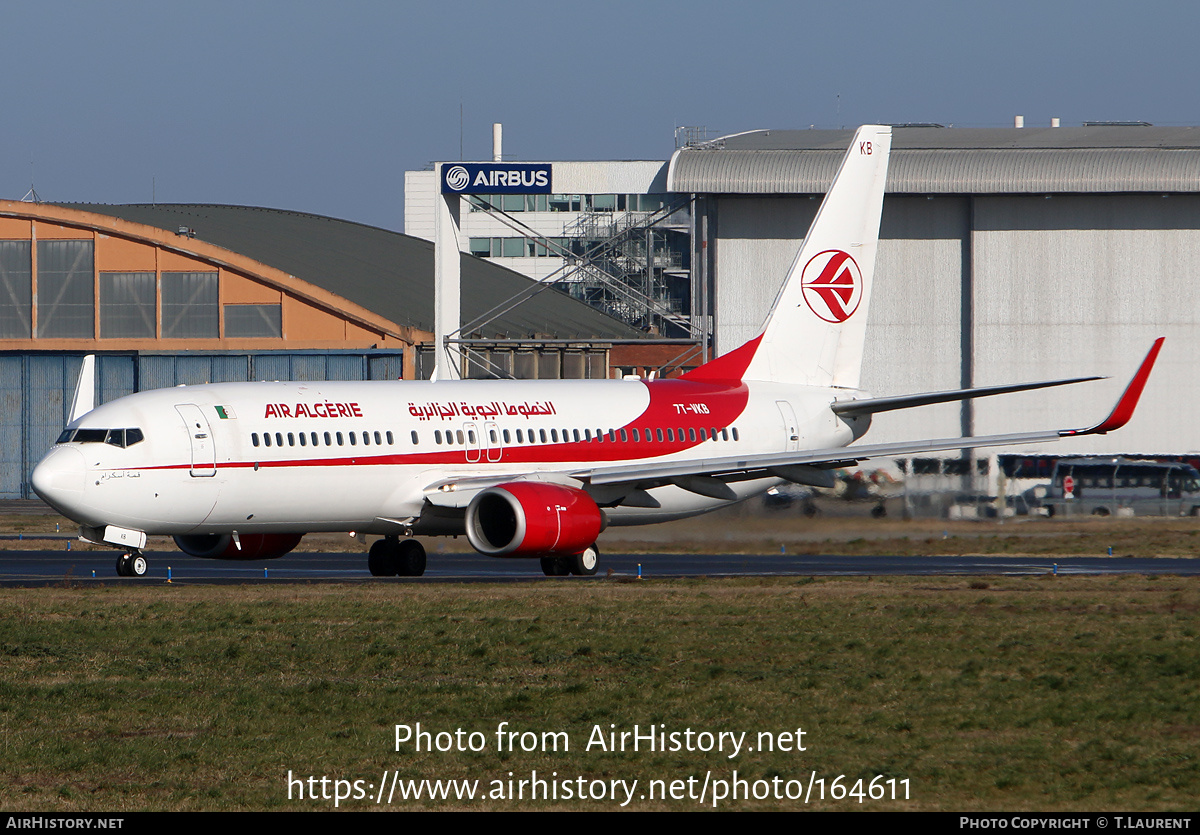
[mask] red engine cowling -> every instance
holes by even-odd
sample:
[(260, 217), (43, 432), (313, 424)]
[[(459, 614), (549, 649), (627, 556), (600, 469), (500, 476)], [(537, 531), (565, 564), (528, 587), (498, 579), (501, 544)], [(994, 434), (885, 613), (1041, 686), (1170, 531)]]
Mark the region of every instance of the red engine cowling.
[(602, 513), (588, 493), (574, 488), (541, 482), (512, 482), (482, 490), (469, 504), (466, 513), (466, 532), (471, 545), (482, 554), (499, 557), (532, 557), (565, 556), (579, 553), (594, 543), (605, 524)]
[(279, 558), (293, 550), (300, 542), (304, 534), (256, 534), (240, 536), (240, 550), (230, 534), (198, 534), (175, 536), (173, 538), (177, 546), (188, 555), (201, 558), (227, 560), (262, 560)]

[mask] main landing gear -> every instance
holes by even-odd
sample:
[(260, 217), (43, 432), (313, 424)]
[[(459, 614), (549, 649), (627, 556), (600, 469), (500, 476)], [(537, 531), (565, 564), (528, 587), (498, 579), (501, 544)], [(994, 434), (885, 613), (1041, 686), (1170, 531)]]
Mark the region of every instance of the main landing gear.
[(116, 569), (118, 576), (127, 577), (142, 577), (147, 573), (148, 565), (147, 561), (141, 553), (134, 552), (120, 555), (117, 560), (116, 565)]
[(595, 575), (597, 571), (599, 553), (598, 546), (594, 543), (581, 553), (564, 557), (545, 557), (541, 559), (541, 566), (545, 576), (565, 576), (571, 574), (582, 576)]
[(408, 538), (401, 540), (395, 536), (388, 536), (373, 543), (368, 553), (368, 566), (372, 576), (423, 576), (426, 566), (426, 551), (418, 540)]

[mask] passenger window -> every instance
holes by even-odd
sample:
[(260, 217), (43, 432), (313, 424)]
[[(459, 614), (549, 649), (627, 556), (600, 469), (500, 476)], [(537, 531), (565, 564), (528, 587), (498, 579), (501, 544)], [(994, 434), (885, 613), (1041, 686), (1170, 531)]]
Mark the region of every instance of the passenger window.
[[(377, 430), (374, 434), (375, 442), (378, 446), (382, 444), (380, 433)], [(391, 434), (392, 433), (388, 432), (388, 443), (391, 444)]]
[(516, 439), (517, 443), (524, 443), (523, 436), (521, 429), (516, 429)]
[(628, 437), (626, 429), (621, 429), (620, 432), (621, 442), (628, 442)]
[(324, 432), (324, 442), (326, 446), (332, 446), (331, 432)]
[(302, 447), (307, 445), (307, 437), (302, 431), (299, 435), (299, 442)]
[(661, 443), (664, 440), (663, 435), (663, 431), (660, 427), (655, 430), (656, 433), (657, 441)]
[(551, 429), (551, 440), (556, 443), (558, 442), (558, 436), (557, 429)]
[(442, 444), (442, 436), (440, 430), (435, 430), (435, 442), (438, 446)]
[(737, 428), (735, 427), (732, 431), (734, 441), (739, 441), (739, 434)]
[(542, 429), (539, 432), (540, 438), (542, 443), (547, 443), (547, 435), (546, 430)]
[(252, 433), (252, 447), (259, 447), (260, 443), (259, 438), (257, 433)]
[(311, 445), (315, 447), (319, 445), (318, 434), (315, 432), (311, 432)]
[(688, 428), (688, 435), (689, 441), (696, 442), (696, 433), (694, 428)]
[(370, 445), (370, 433), (364, 430), (363, 435), (363, 445), (366, 446)]
[(264, 443), (266, 447), (270, 447), (272, 445), (271, 441), (271, 437), (270, 433), (264, 433), (263, 437)]
[[(357, 445), (356, 433), (352, 432), (348, 433), (348, 438), (350, 445)], [(340, 442), (340, 435), (339, 433), (339, 444)]]
[(498, 437), (495, 429), (490, 429), (489, 432), (490, 443), (494, 445), (498, 442)]
[(508, 429), (504, 429), (502, 433), (505, 445), (510, 443), (510, 432)]
[(288, 438), (288, 446), (295, 446), (295, 440), (294, 433), (289, 432), (287, 436)]
[(577, 443), (580, 442), (581, 438), (579, 430), (575, 429), (573, 432), (574, 441)]
[(343, 446), (343, 435), (341, 432), (337, 432), (335, 436), (338, 446)]
[(473, 445), (477, 443), (476, 439), (476, 435), (474, 430), (468, 430), (467, 434), (468, 436), (468, 442)]
[(464, 440), (464, 434), (462, 430), (456, 430), (457, 441), (458, 445), (464, 445), (465, 441)]
[(278, 432), (275, 434), (276, 446), (282, 447), (283, 445), (282, 433)]
[(667, 441), (672, 442), (674, 441), (673, 429), (667, 427), (666, 431)]
[[(419, 443), (418, 438), (418, 433), (414, 429), (411, 433), (411, 440), (413, 445), (417, 445)], [(390, 432), (389, 434), (389, 444), (390, 442)]]

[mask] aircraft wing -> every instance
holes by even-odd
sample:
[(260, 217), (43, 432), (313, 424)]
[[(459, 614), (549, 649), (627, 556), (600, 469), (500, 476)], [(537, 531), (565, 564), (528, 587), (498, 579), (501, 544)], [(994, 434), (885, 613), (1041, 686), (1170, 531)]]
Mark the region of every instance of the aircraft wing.
[[(562, 472), (522, 473), (495, 473), (482, 476), (442, 479), (425, 488), (424, 495), (431, 504), (448, 508), (465, 508), (478, 492), (507, 482), (537, 480), (586, 489), (601, 504), (637, 504), (651, 488), (672, 484), (711, 498), (730, 500), (738, 498), (729, 483), (764, 478), (778, 478), (819, 487), (833, 486), (833, 470), (873, 458), (904, 456), (954, 449), (1046, 442), (1066, 437), (1108, 433), (1125, 425), (1132, 416), (1163, 342), (1161, 337), (1153, 345), (1112, 411), (1101, 422), (1083, 429), (1064, 429), (1010, 434), (933, 439), (747, 455), (719, 456), (678, 461), (641, 462), (578, 468)], [(992, 387), (1022, 391), (1028, 384), (1015, 387)], [(1060, 380), (1047, 385), (1063, 384)]]
[(582, 469), (571, 472), (571, 476), (597, 488), (604, 486), (615, 488), (623, 485), (642, 490), (668, 483), (714, 498), (734, 498), (729, 482), (775, 477), (815, 486), (825, 486), (833, 477), (825, 471), (851, 465), (865, 459), (919, 454), (944, 450), (1044, 442), (1067, 437), (1106, 433), (1121, 428), (1131, 418), (1162, 345), (1163, 337), (1155, 342), (1110, 414), (1102, 421), (1087, 428), (982, 436), (974, 436), (852, 446), (754, 455), (730, 456), (674, 462), (654, 462)]

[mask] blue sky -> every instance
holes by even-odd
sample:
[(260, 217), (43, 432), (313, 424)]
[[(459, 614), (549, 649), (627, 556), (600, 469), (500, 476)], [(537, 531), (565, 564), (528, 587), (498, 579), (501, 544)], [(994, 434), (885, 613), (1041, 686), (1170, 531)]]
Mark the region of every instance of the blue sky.
[(1093, 2), (736, 2), (437, 2), (129, 2), (0, 0), (0, 43), (8, 73), (0, 137), (0, 198), (20, 199), (33, 183), (43, 200), (124, 203), (158, 201), (259, 205), (306, 211), (402, 230), (403, 171), (461, 155), (472, 160), (490, 155), (491, 122), (504, 122), (506, 156), (522, 159), (666, 159), (673, 149), (675, 125), (702, 125), (719, 134), (757, 128), (847, 127), (866, 122), (932, 121), (970, 127), (1011, 126), (1014, 114), (1024, 114), (1027, 126), (1109, 119), (1140, 119), (1164, 125), (1200, 125), (1196, 96), (1198, 8), (1190, 4)]

